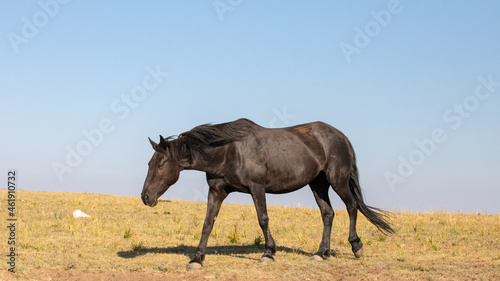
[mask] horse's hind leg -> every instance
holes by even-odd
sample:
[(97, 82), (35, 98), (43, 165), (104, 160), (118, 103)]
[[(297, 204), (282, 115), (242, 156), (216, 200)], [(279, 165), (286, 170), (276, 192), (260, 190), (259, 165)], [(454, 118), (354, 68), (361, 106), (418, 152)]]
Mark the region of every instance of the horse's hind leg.
[(349, 184), (349, 178), (344, 178), (338, 177), (328, 176), (329, 181), (335, 191), (339, 196), (346, 206), (349, 215), (350, 221), (349, 235), (348, 240), (351, 244), (352, 250), (356, 258), (360, 258), (363, 254), (363, 245), (360, 239), (357, 234), (356, 228), (358, 208), (358, 204), (355, 198), (350, 189)]
[(330, 255), (330, 240), (331, 234), (332, 224), (334, 217), (334, 211), (332, 207), (329, 199), (328, 192), (330, 184), (327, 180), (325, 175), (322, 171), (309, 185), (314, 195), (316, 201), (320, 209), (323, 222), (323, 234), (321, 243), (317, 252), (312, 256), (311, 260), (320, 261), (326, 258)]

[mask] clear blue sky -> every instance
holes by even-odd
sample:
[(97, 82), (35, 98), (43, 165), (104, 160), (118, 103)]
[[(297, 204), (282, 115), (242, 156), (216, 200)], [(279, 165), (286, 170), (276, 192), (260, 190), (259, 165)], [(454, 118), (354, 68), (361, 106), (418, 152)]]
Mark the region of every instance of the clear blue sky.
[[(392, 210), (431, 211), (438, 210), (499, 213), (500, 184), (500, 3), (493, 1), (327, 1), (316, 2), (296, 1), (70, 1), (0, 1), (0, 83), (1, 185), (5, 188), (8, 168), (18, 169), (20, 189), (89, 192), (139, 196), (153, 151), (146, 137), (175, 135), (204, 123), (218, 123), (246, 117), (266, 127), (279, 127), (320, 120), (337, 127), (349, 137), (357, 154), (362, 186), (368, 204)], [(203, 172), (186, 171), (162, 198), (193, 200), (205, 200), (207, 190)], [(308, 187), (292, 194), (268, 197), (269, 204), (317, 206)], [(249, 195), (231, 195), (226, 202), (252, 203)], [(346, 208), (336, 195), (330, 194), (336, 209)]]

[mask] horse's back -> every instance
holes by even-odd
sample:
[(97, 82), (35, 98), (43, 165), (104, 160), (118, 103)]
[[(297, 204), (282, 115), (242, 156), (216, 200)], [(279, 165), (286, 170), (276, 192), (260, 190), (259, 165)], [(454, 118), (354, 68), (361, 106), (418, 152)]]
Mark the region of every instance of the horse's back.
[(325, 170), (329, 165), (332, 154), (338, 152), (332, 146), (341, 151), (346, 150), (345, 136), (335, 128), (323, 122), (313, 122), (290, 127), (271, 129), (258, 126), (252, 128), (252, 133), (239, 146), (239, 157), (243, 162), (241, 167), (245, 170), (253, 171), (249, 177), (256, 177), (254, 181), (265, 182), (266, 186), (266, 192), (273, 193), (281, 193), (293, 191), (307, 184), (315, 178), (320, 172)]
[(258, 146), (258, 150), (265, 153), (271, 157), (276, 158), (285, 158), (294, 155), (308, 154), (314, 157), (317, 162), (324, 163), (329, 155), (340, 152), (349, 150), (349, 142), (343, 133), (334, 127), (326, 123), (317, 120), (316, 122), (306, 123), (289, 127), (281, 128), (266, 128), (255, 125), (252, 141)]

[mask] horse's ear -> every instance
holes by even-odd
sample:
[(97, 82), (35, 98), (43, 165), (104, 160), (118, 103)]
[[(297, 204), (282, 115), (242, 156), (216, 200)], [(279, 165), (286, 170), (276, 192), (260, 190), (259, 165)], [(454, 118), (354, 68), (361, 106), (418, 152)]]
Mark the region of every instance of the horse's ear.
[(168, 141), (160, 135), (160, 144), (159, 142), (160, 147), (166, 150), (168, 146)]
[(156, 150), (158, 145), (158, 144), (153, 141), (148, 137), (149, 140), (154, 150)]

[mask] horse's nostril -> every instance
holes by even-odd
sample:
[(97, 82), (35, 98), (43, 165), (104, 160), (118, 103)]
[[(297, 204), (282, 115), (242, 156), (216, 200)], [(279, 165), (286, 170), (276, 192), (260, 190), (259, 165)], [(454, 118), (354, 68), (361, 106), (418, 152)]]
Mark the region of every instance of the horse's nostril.
[(147, 194), (144, 195), (145, 202), (149, 202), (148, 201), (149, 198)]

